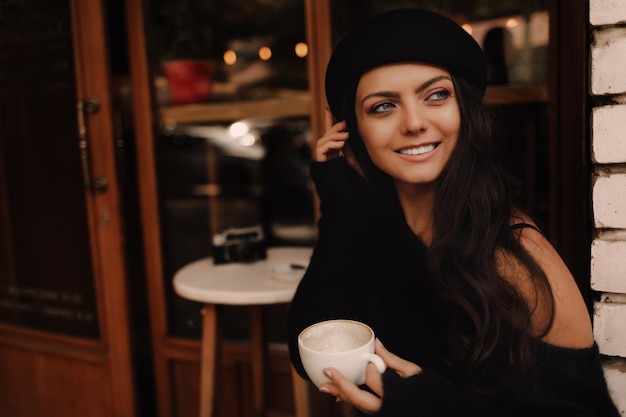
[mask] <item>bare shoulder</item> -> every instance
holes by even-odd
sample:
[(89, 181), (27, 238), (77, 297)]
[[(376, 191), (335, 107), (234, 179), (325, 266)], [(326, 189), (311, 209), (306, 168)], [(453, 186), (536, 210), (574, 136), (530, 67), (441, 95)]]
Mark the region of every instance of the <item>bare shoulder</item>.
[[(543, 339), (546, 343), (571, 348), (587, 348), (593, 344), (593, 335), (590, 317), (582, 295), (574, 278), (558, 252), (542, 233), (532, 228), (524, 227), (519, 229), (521, 245), (535, 260), (545, 273), (552, 290), (554, 302), (554, 322)], [(540, 315), (547, 310), (548, 306), (537, 305), (537, 311)]]

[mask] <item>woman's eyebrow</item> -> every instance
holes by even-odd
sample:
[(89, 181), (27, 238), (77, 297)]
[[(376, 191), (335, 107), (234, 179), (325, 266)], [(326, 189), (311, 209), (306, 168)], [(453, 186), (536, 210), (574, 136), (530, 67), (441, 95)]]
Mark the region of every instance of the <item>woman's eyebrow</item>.
[(447, 80), (452, 81), (451, 77), (447, 75), (442, 75), (427, 81), (418, 87), (415, 91), (417, 93), (422, 91), (429, 87), (431, 85), (442, 80)]
[(397, 98), (401, 97), (399, 92), (391, 91), (378, 91), (380, 92), (376, 92), (366, 95), (361, 101), (361, 103), (363, 103), (367, 100), (371, 98)]
[[(378, 92), (371, 93), (363, 97), (360, 103), (364, 103), (367, 100), (371, 98), (380, 98), (378, 97), (387, 98), (399, 98), (401, 93), (394, 91), (380, 91)], [(447, 80), (452, 81), (451, 77), (447, 75), (442, 75), (426, 81), (417, 88), (416, 87), (415, 93), (418, 93), (426, 89), (433, 84), (438, 82), (442, 80)]]

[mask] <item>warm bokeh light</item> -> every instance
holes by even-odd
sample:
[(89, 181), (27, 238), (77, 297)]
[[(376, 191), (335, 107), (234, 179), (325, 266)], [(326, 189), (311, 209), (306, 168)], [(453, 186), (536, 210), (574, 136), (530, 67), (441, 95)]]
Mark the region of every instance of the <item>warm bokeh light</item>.
[(472, 26), (470, 24), (466, 23), (467, 24), (463, 24), (462, 27), (465, 31), (471, 35), (473, 30)]
[(238, 143), (243, 146), (251, 146), (255, 144), (256, 142), (256, 138), (252, 133), (248, 133), (238, 138)]
[(245, 135), (249, 133), (250, 129), (247, 123), (239, 121), (232, 124), (229, 128), (229, 133), (233, 138), (237, 138)]
[(506, 27), (509, 28), (513, 28), (517, 26), (518, 26), (519, 22), (517, 18), (509, 18), (506, 23)]
[(224, 52), (223, 57), (225, 64), (230, 65), (234, 65), (237, 61), (237, 55), (235, 51), (231, 50), (228, 50)]
[(308, 54), (308, 46), (305, 42), (300, 42), (295, 45), (295, 53), (298, 57), (303, 58), (307, 56)]
[(262, 46), (259, 50), (258, 54), (260, 59), (264, 61), (266, 61), (270, 59), (272, 55), (272, 50), (267, 46)]

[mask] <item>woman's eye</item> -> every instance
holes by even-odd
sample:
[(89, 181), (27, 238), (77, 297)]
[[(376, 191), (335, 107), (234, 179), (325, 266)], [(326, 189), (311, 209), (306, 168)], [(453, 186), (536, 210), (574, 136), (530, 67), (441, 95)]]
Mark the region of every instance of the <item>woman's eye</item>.
[(444, 89), (435, 92), (429, 96), (429, 99), (436, 100), (434, 101), (444, 100), (447, 98), (451, 95), (449, 91)]
[(370, 108), (369, 113), (381, 113), (389, 110), (395, 107), (393, 103), (389, 102), (385, 102), (374, 105)]

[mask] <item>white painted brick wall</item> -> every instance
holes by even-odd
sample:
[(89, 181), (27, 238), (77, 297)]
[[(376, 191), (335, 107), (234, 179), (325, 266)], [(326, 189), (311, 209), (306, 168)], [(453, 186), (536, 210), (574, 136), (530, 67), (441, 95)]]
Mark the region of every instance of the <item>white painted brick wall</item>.
[(589, 0), (589, 18), (591, 25), (595, 26), (602, 25), (614, 24), (622, 22), (626, 22), (626, 1), (622, 0)]
[(623, 394), (626, 390), (626, 362), (619, 360), (610, 360), (605, 363), (604, 368), (605, 379), (606, 379), (610, 394), (613, 399), (615, 404), (622, 415), (626, 415), (626, 398)]
[(626, 255), (626, 240), (614, 239), (595, 239), (592, 244), (591, 251), (591, 285), (592, 289), (599, 292), (626, 293), (626, 285), (624, 259)]
[[(594, 224), (596, 228), (626, 229), (626, 173), (608, 171), (606, 174), (596, 177), (592, 190), (593, 206)], [(624, 258), (624, 267), (626, 271), (626, 255)]]
[(591, 95), (612, 95), (616, 105), (595, 107), (592, 111), (590, 123), (592, 129), (591, 146), (592, 162), (602, 166), (596, 166), (592, 192), (594, 224), (597, 230), (597, 236), (591, 246), (591, 285), (594, 290), (603, 293), (599, 302), (594, 304), (594, 336), (602, 354), (612, 358), (604, 363), (605, 375), (609, 389), (621, 415), (626, 416), (626, 171), (625, 164), (626, 160), (626, 28), (626, 0), (589, 0), (589, 22), (593, 32), (593, 41), (590, 47), (590, 65)]
[(603, 363), (604, 373), (610, 393), (621, 415), (626, 415), (626, 361), (622, 357), (626, 355), (626, 294), (603, 294), (600, 301), (594, 305), (594, 337), (602, 354), (615, 357)]
[(594, 308), (594, 336), (600, 350), (604, 355), (613, 356), (626, 357), (626, 295), (622, 294), (614, 294), (604, 293), (600, 301), (595, 303)]
[[(595, 163), (606, 164), (626, 162), (626, 105), (610, 105), (595, 107), (592, 111), (592, 117), (591, 121), (592, 131), (592, 158)], [(626, 7), (626, 0), (624, 4)]]
[(593, 37), (594, 39), (591, 51), (591, 87), (592, 93), (596, 95), (613, 94), (620, 94), (626, 92), (626, 77), (624, 69), (626, 66), (626, 28), (618, 27), (610, 27), (610, 28), (594, 30)]

